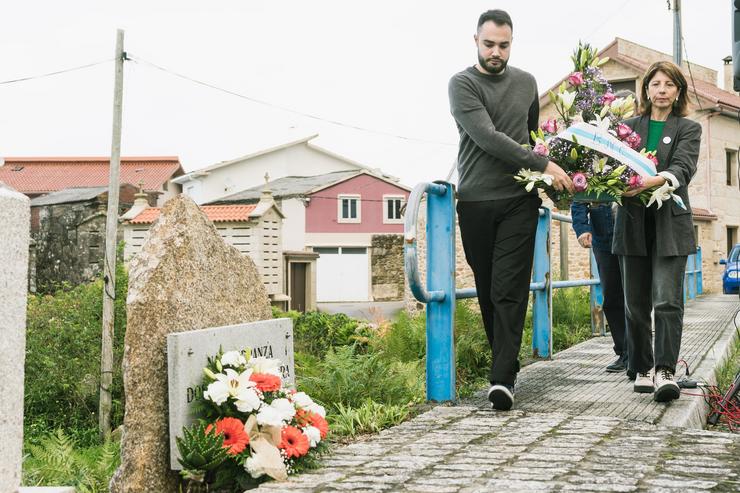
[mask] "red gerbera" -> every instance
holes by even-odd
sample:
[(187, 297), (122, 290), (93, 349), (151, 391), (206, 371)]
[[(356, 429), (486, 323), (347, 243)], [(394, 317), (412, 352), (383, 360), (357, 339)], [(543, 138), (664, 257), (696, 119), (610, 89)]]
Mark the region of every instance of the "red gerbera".
[(309, 418), (310, 420), (310, 424), (315, 427), (320, 431), (320, 435), (323, 440), (328, 433), (329, 429), (329, 425), (325, 418), (320, 415), (316, 413), (311, 413)]
[(308, 439), (298, 428), (291, 426), (286, 426), (281, 432), (282, 439), (279, 448), (283, 449), (288, 458), (295, 458), (303, 456), (308, 452), (310, 444)]
[(263, 373), (253, 373), (250, 377), (251, 381), (255, 382), (257, 389), (263, 392), (276, 391), (280, 389), (281, 385), (281, 381), (280, 377), (271, 374)]
[[(222, 433), (224, 437), (224, 447), (230, 455), (235, 455), (243, 451), (249, 443), (249, 437), (245, 430), (243, 422), (236, 418), (231, 417), (227, 417), (215, 422), (215, 433), (218, 434)], [(206, 433), (210, 433), (214, 425), (210, 424), (206, 429)]]

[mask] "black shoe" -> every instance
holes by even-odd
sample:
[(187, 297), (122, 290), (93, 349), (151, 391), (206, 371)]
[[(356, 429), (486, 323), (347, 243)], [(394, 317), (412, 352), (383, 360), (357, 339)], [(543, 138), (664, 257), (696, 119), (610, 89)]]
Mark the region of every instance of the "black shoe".
[(609, 373), (618, 373), (626, 370), (625, 362), (621, 356), (612, 363), (607, 366), (605, 370)]
[(505, 384), (493, 384), (488, 391), (488, 398), (493, 409), (506, 411), (512, 408), (514, 401), (514, 386)]
[(636, 379), (636, 372), (633, 370), (627, 369), (626, 372), (627, 379), (633, 381)]

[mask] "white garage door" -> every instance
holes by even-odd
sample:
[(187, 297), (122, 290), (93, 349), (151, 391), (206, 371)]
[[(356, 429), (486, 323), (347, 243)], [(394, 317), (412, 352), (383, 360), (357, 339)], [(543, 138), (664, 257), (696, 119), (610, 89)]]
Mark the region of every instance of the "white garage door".
[(320, 255), (317, 261), (317, 302), (348, 301), (369, 301), (368, 256), (367, 248), (361, 247), (315, 247), (314, 251)]

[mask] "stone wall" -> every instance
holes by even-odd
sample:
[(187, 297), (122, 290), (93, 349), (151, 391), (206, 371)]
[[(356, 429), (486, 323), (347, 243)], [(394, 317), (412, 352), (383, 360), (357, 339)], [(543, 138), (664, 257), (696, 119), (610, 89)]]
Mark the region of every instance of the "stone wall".
[[(33, 207), (38, 211), (39, 225), (34, 233), (36, 261), (35, 271), (36, 287), (41, 292), (47, 292), (64, 283), (76, 285), (93, 280), (102, 273), (104, 260), (106, 217), (105, 210), (107, 203), (100, 200), (96, 199), (90, 201)], [(132, 203), (121, 203), (119, 211), (124, 211), (130, 207)], [(117, 243), (123, 240), (122, 231), (119, 227)]]
[(372, 236), (370, 256), (371, 260), (371, 273), (372, 297), (374, 301), (395, 301), (403, 299), (405, 281), (403, 251), (403, 234), (379, 234)]

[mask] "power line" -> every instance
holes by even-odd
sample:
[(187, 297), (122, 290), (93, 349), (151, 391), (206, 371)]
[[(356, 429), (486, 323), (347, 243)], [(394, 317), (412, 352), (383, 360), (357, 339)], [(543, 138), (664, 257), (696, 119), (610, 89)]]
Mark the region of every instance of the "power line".
[(0, 85), (2, 85), (20, 82), (48, 77), (84, 69), (88, 68), (112, 61), (114, 60), (110, 58), (101, 61), (83, 65), (69, 68), (57, 71), (14, 79), (10, 80), (0, 81)]
[(695, 97), (700, 110), (704, 109), (702, 105), (698, 95), (696, 91), (695, 83), (688, 54), (685, 40), (683, 36), (681, 36), (681, 40), (683, 45), (683, 49), (686, 57), (686, 63), (688, 68), (691, 81)]
[(338, 126), (404, 140), (440, 145), (451, 146), (458, 146), (456, 144), (413, 137), (404, 136), (383, 131), (349, 124), (334, 120), (321, 117), (308, 113), (258, 99), (193, 78), (166, 68), (143, 59), (139, 57), (135, 57), (128, 53), (127, 56), (129, 60), (146, 65), (171, 75), (199, 85), (232, 95), (252, 102), (298, 115)]

